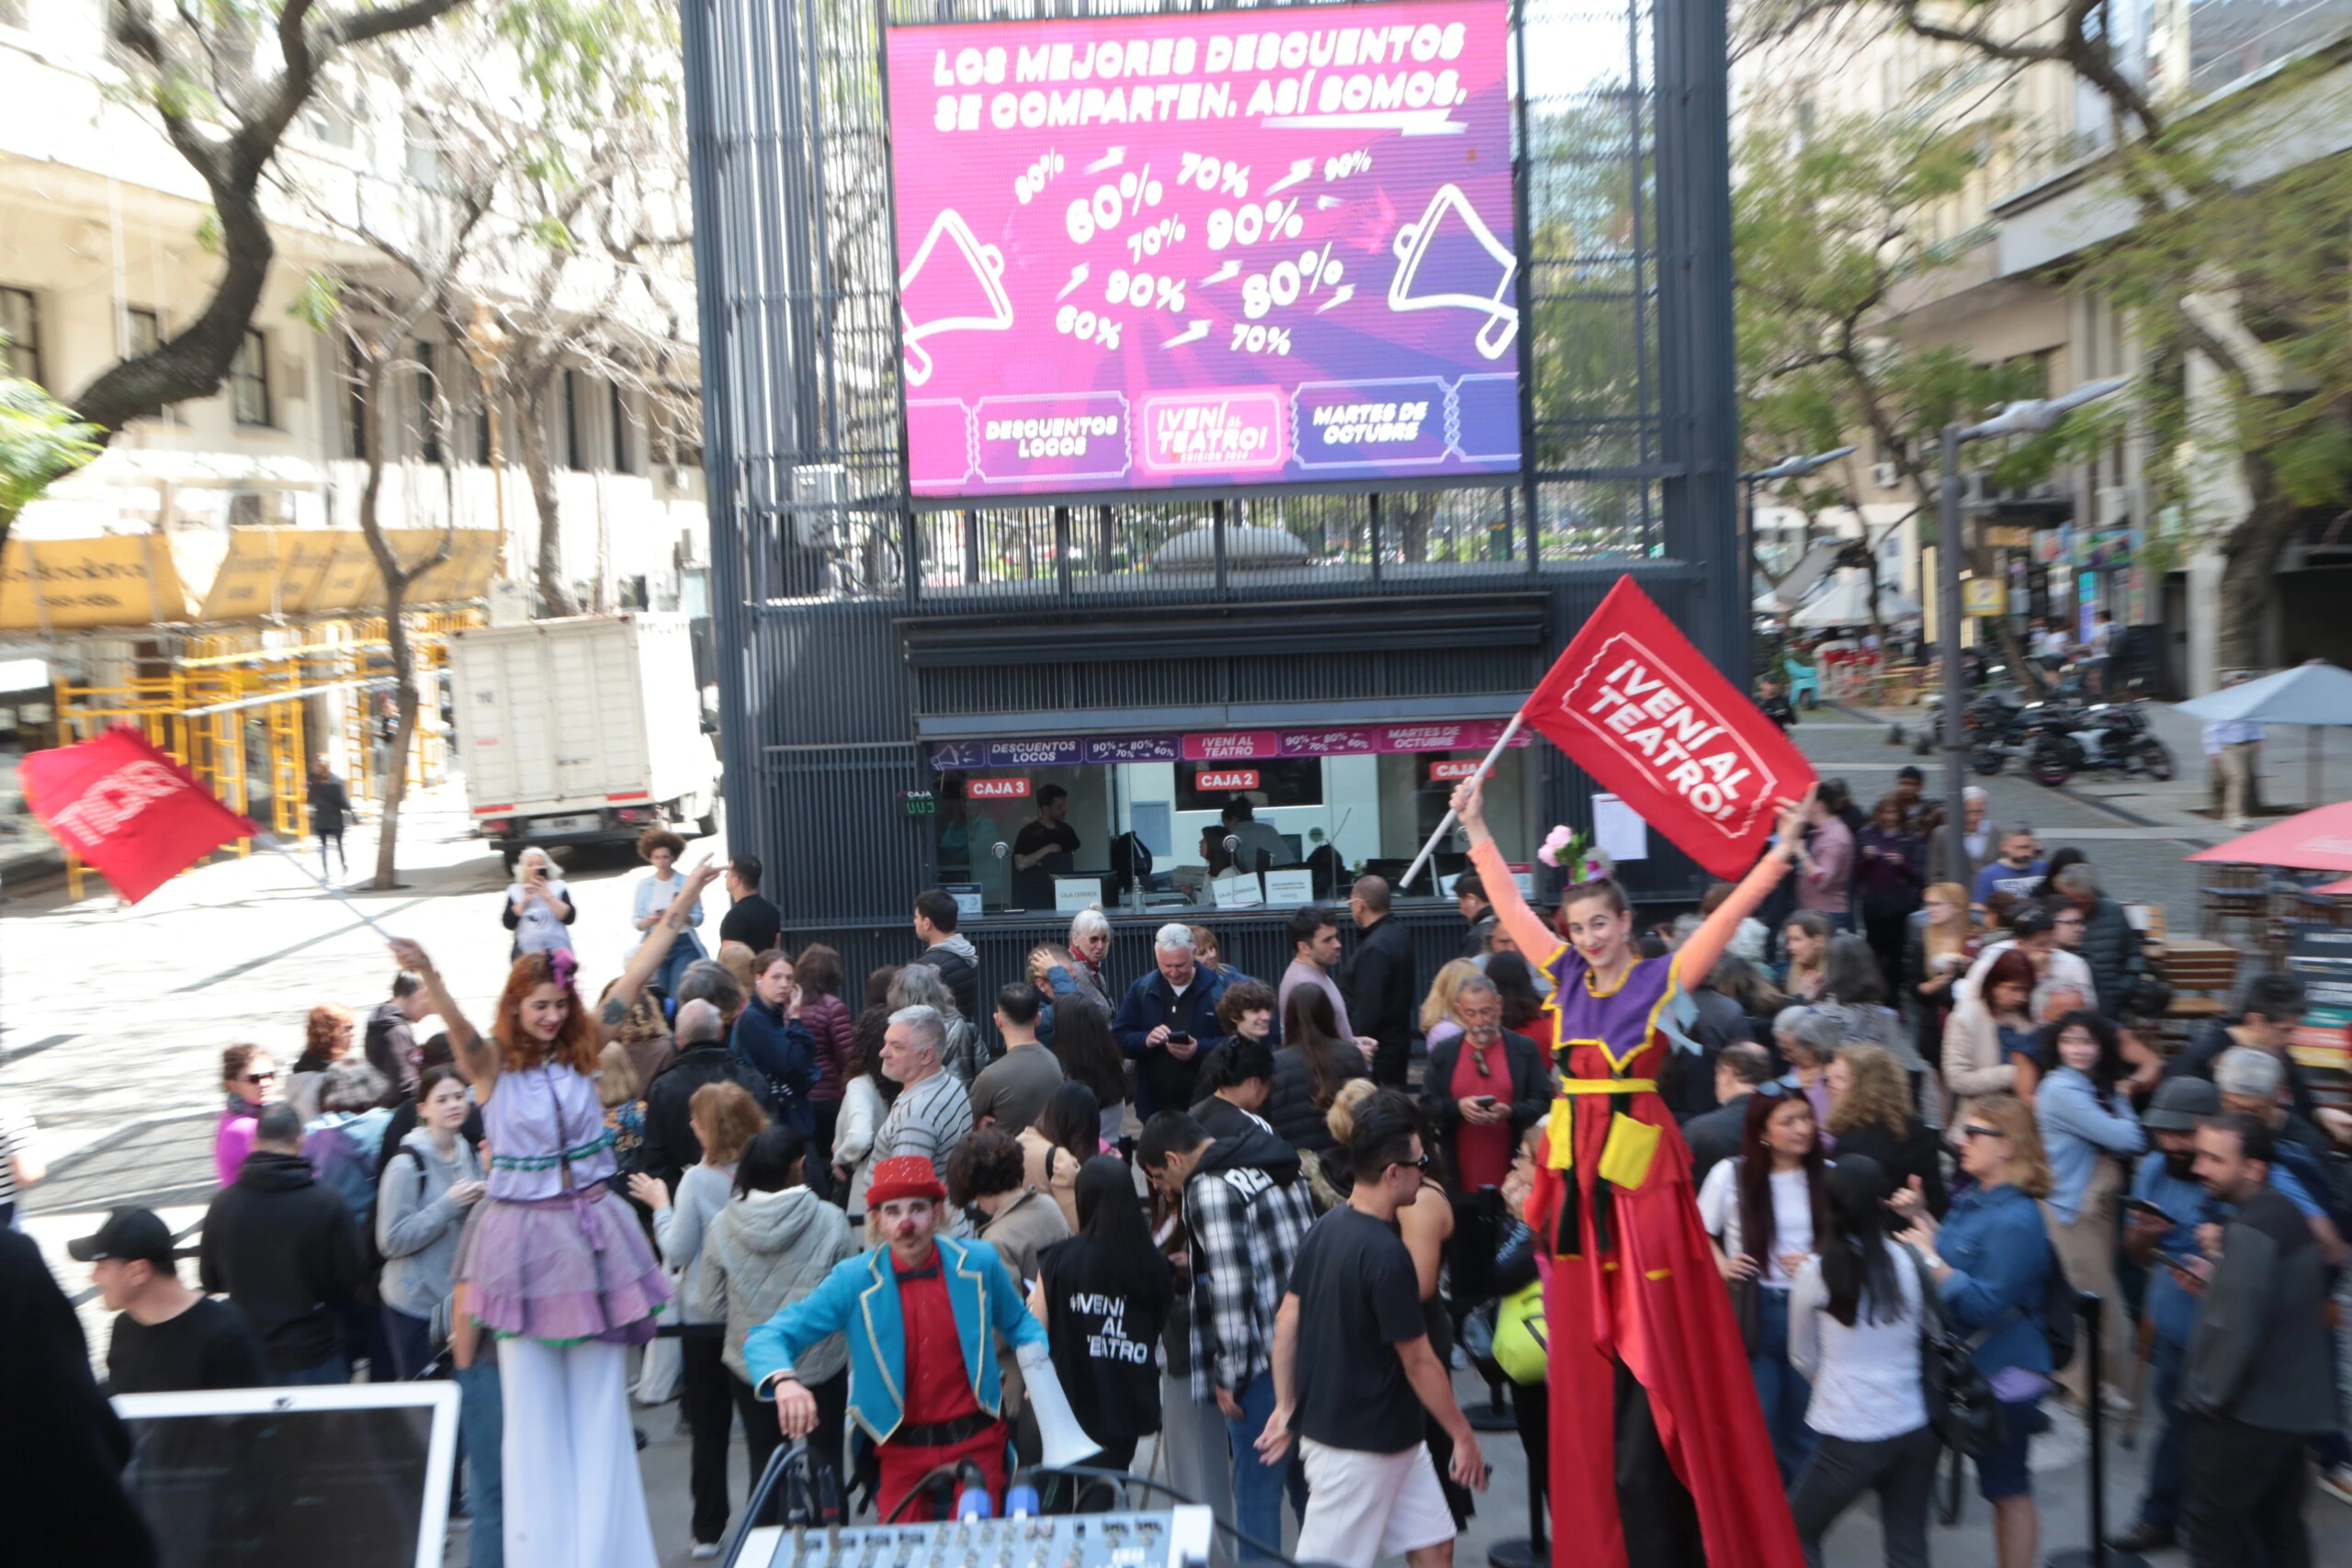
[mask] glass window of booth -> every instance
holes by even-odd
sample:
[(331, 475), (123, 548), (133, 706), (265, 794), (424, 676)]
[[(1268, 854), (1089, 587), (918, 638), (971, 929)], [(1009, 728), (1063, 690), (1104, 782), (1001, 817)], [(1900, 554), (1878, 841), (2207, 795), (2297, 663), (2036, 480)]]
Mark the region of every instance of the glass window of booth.
[[(1062, 914), (1092, 905), (1135, 912), (1289, 907), (1343, 897), (1355, 876), (1373, 873), (1396, 883), (1444, 814), (1452, 789), (1484, 758), (1486, 748), (1261, 759), (1235, 762), (1173, 758), (1127, 761), (983, 765), (979, 743), (970, 745), (973, 766), (937, 765), (961, 760), (950, 747), (934, 753), (934, 847), (939, 882), (984, 916)], [(1533, 820), (1535, 779), (1528, 748), (1513, 748), (1501, 756), (1487, 784), (1488, 821), (1508, 861), (1529, 863), (1542, 832)], [(1451, 837), (1434, 857), (1435, 885), (1427, 870), (1404, 897), (1442, 896), (1467, 860)]]

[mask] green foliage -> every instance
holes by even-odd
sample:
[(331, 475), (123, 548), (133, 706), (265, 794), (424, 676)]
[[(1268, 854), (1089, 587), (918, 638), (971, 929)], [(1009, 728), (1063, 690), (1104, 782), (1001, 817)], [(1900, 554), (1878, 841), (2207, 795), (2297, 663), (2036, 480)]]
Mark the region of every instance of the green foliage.
[(223, 236), (217, 210), (208, 206), (199, 216), (194, 233), (194, 240), (198, 248), (208, 255), (219, 255), (221, 250)]
[(2182, 499), (2188, 489), (2188, 465), (2195, 456), (2257, 458), (2285, 501), (2297, 507), (2343, 506), (2352, 491), (2352, 159), (2339, 156), (2307, 163), (2256, 185), (2238, 185), (2211, 176), (2237, 139), (2226, 133), (2204, 138), (2194, 151), (2172, 146), (2133, 148), (2129, 178), (2197, 195), (2152, 212), (2091, 265), (2088, 280), (2133, 313), (2147, 357), (2168, 368), (2222, 332), (2222, 347), (2249, 373), (2205, 378), (2206, 397), (2193, 402), (2189, 379), (2176, 372), (2148, 378), (2156, 484), (2168, 499)]
[(664, 73), (655, 62), (674, 56), (680, 45), (674, 15), (666, 7), (634, 0), (509, 0), (491, 13), (490, 25), (518, 53), (526, 78), (550, 106), (568, 106), (594, 117), (645, 113)]
[(101, 450), (96, 429), (75, 420), (71, 411), (33, 382), (0, 375), (0, 541), (24, 506), (39, 497), (51, 481), (92, 461)]
[[(2037, 367), (1983, 365), (1954, 346), (1913, 347), (1886, 333), (1883, 324), (1907, 286), (1953, 260), (1971, 237), (1939, 243), (1930, 229), (1932, 210), (1961, 193), (1982, 163), (1984, 125), (1949, 129), (1855, 115), (1814, 125), (1800, 138), (1783, 124), (1761, 124), (1742, 141), (1734, 196), (1735, 301), (1743, 397), (1743, 465), (1759, 469), (1790, 454), (1825, 450), (1857, 440), (1909, 451), (1917, 480), (1932, 481), (1934, 436), (1948, 422), (1978, 417), (2003, 401), (2037, 393)], [(1853, 503), (1831, 469), (1821, 483), (1789, 500), (1813, 510)], [(2004, 462), (2046, 473), (2049, 452), (2022, 443)]]
[(324, 333), (331, 330), (343, 309), (343, 290), (341, 281), (328, 275), (314, 271), (306, 274), (300, 291), (288, 308), (288, 313), (307, 325), (315, 333)]

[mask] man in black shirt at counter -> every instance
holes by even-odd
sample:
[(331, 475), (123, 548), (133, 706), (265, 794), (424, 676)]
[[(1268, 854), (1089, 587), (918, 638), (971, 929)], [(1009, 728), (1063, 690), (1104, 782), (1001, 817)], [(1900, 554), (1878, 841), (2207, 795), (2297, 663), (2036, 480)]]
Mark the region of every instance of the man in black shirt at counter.
[(1060, 785), (1046, 783), (1035, 791), (1036, 817), (1022, 828), (1012, 846), (1012, 903), (1025, 910), (1053, 910), (1056, 903), (1053, 877), (1075, 873), (1074, 857), (1081, 843), (1078, 835), (1066, 820), (1069, 807), (1068, 791)]
[(75, 1259), (94, 1264), (93, 1277), (107, 1308), (118, 1312), (107, 1355), (108, 1393), (122, 1394), (270, 1386), (275, 1381), (266, 1369), (262, 1345), (243, 1313), (234, 1304), (186, 1287), (178, 1278), (172, 1234), (160, 1217), (145, 1208), (116, 1208), (95, 1235), (68, 1242), (67, 1250)]

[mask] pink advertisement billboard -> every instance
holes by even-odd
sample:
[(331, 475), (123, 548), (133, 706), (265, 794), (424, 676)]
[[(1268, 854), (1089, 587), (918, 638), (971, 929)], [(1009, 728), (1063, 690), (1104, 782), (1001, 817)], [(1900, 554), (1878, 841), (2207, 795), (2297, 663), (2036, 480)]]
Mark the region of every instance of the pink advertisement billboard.
[(912, 491), (919, 497), (961, 498), (1508, 475), (1520, 466), (1517, 285), (1506, 73), (1508, 10), (1495, 0), (1403, 0), (1399, 3), (891, 28), (888, 39), (899, 304)]

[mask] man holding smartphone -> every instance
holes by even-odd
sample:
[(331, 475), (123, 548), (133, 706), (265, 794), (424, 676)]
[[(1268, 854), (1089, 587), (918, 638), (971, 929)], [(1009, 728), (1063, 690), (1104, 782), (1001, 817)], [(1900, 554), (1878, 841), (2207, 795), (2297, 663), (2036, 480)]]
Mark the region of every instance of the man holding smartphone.
[(2143, 1311), (2154, 1327), (2151, 1359), (2155, 1402), (2164, 1425), (2150, 1459), (2143, 1494), (2133, 1523), (2109, 1539), (2110, 1547), (2140, 1554), (2175, 1543), (2185, 1482), (2180, 1385), (2196, 1302), (2160, 1255), (2194, 1265), (2205, 1261), (2196, 1231), (2211, 1212), (2210, 1197), (2193, 1172), (2195, 1132), (2199, 1122), (2222, 1112), (2220, 1092), (2206, 1079), (2177, 1077), (2160, 1083), (2141, 1122), (2155, 1145), (2140, 1158), (2125, 1209), (2124, 1250), (2132, 1261), (2150, 1270)]
[(1155, 938), (1156, 968), (1130, 984), (1113, 1021), (1113, 1031), (1123, 1054), (1136, 1063), (1136, 1104), (1138, 1114), (1147, 1121), (1159, 1111), (1183, 1111), (1194, 1103), (1200, 1055), (1223, 1042), (1216, 1013), (1225, 987), (1221, 976), (1196, 963), (1191, 928), (1173, 922), (1161, 926)]

